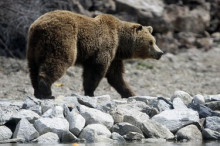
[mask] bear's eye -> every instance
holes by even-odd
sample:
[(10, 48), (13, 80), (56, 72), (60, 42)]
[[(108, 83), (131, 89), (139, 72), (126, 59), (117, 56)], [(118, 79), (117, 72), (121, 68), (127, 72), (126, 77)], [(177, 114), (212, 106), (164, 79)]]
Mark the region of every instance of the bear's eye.
[(151, 40), (149, 43), (152, 47), (153, 43)]

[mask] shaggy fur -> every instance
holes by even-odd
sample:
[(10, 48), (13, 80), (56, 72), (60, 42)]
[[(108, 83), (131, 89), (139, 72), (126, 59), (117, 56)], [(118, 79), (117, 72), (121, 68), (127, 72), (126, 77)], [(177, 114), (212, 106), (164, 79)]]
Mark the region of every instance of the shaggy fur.
[(114, 87), (123, 98), (125, 98), (135, 95), (123, 79), (123, 59), (142, 58), (140, 59), (152, 58), (159, 59), (163, 53), (157, 46), (154, 38), (151, 34), (153, 30), (150, 26), (146, 27), (139, 24), (122, 21), (111, 15), (100, 15), (94, 18), (92, 18), (67, 11), (54, 11), (45, 14), (36, 20), (30, 27), (28, 37), (28, 46), (27, 55), (28, 63), (32, 85), (34, 89), (34, 95), (39, 99), (53, 98), (51, 91), (51, 85), (62, 76), (70, 66), (77, 64), (83, 65), (83, 83), (85, 95), (94, 96), (94, 92), (102, 78), (106, 77), (110, 85)]

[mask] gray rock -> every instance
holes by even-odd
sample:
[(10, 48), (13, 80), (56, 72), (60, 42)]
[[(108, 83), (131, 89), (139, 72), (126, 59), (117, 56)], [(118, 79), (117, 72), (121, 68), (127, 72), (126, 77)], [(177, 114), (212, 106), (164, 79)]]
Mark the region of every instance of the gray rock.
[(108, 129), (108, 128), (103, 125), (99, 124), (89, 124), (91, 125), (87, 125), (82, 131), (79, 136), (79, 138), (84, 139), (82, 138), (86, 139), (87, 142), (95, 142), (96, 137), (102, 135), (108, 138), (110, 138), (111, 134), (111, 133)]
[(220, 101), (220, 94), (216, 94), (218, 95), (209, 95), (209, 98), (213, 101)]
[(205, 104), (205, 100), (204, 96), (200, 95), (202, 94), (198, 94), (193, 97), (193, 102), (196, 104)]
[(116, 141), (120, 143), (123, 143), (127, 141), (123, 138), (124, 137), (119, 134), (115, 132), (114, 131), (111, 135), (111, 138)]
[(25, 139), (21, 138), (14, 138), (12, 139), (11, 139), (0, 141), (0, 144), (13, 143), (24, 143), (25, 141)]
[(114, 125), (112, 128), (112, 132), (114, 132), (118, 133), (123, 136), (129, 133), (130, 132), (135, 132), (139, 133), (143, 135), (142, 131), (137, 127), (133, 125), (130, 124), (130, 123), (122, 122), (124, 123), (119, 123)]
[(79, 106), (80, 105), (76, 96), (57, 96), (59, 97), (55, 98), (54, 104), (56, 105), (60, 105), (61, 106), (66, 105), (67, 107), (71, 107), (73, 109)]
[(0, 126), (0, 141), (7, 140), (11, 138), (12, 134), (12, 132), (8, 127), (4, 126)]
[(212, 117), (207, 117), (206, 120), (205, 128), (208, 128), (214, 131), (220, 132), (220, 117), (214, 116)]
[(146, 139), (142, 139), (142, 143), (165, 143), (166, 141), (166, 139), (160, 138), (148, 138)]
[(78, 136), (82, 129), (84, 128), (86, 121), (84, 117), (74, 110), (71, 111), (71, 113), (68, 109), (67, 113), (66, 118), (69, 123), (69, 129), (74, 135)]
[(171, 97), (171, 101), (173, 101), (173, 99), (179, 97), (181, 100), (182, 98), (182, 100), (187, 107), (189, 103), (191, 103), (193, 98), (187, 93), (183, 91), (175, 91), (173, 96)]
[(51, 108), (55, 106), (55, 100), (53, 99), (44, 99), (46, 100), (41, 100), (41, 105), (42, 113), (45, 113), (47, 111)]
[(180, 109), (175, 109), (173, 110), (168, 110), (164, 111), (159, 114), (154, 116), (152, 119), (152, 120), (156, 121), (165, 126), (172, 132), (175, 132), (181, 128), (187, 125), (194, 123), (199, 123), (199, 117), (198, 112), (194, 111), (190, 109), (178, 110)]
[(43, 117), (51, 118), (55, 117), (60, 118), (64, 118), (63, 111), (64, 113), (64, 110), (62, 106), (56, 106), (54, 107), (53, 107), (47, 110), (42, 116)]
[(4, 100), (0, 100), (0, 125), (4, 125), (7, 121), (8, 122), (12, 115), (16, 113), (22, 108), (23, 102), (21, 101), (16, 101)]
[(39, 114), (40, 116), (42, 112), (41, 101), (39, 99), (32, 97), (28, 96), (25, 100), (23, 104), (22, 108), (25, 109), (31, 110)]
[(165, 110), (169, 110), (173, 107), (171, 105), (167, 103), (163, 100), (158, 100), (157, 109), (161, 112)]
[(117, 105), (124, 104), (128, 103), (126, 99), (123, 99), (119, 100), (113, 99), (112, 101)]
[(104, 95), (100, 96), (94, 97), (97, 101), (97, 105), (96, 109), (103, 111), (101, 112), (109, 113), (112, 109), (113, 108), (117, 107), (116, 106), (116, 103), (113, 101), (112, 101), (110, 96), (108, 95)]
[(139, 140), (144, 139), (144, 135), (137, 132), (130, 132), (123, 136), (125, 139), (130, 141), (135, 140)]
[(60, 140), (64, 143), (69, 143), (78, 142), (78, 138), (73, 134), (69, 131), (66, 131), (62, 133), (62, 138), (61, 139), (63, 140)]
[(27, 142), (32, 140), (38, 137), (39, 135), (39, 134), (32, 124), (30, 123), (29, 122), (27, 119), (21, 119), (17, 125), (15, 131), (13, 135), (13, 138), (22, 138), (26, 140), (24, 141), (28, 141)]
[(202, 139), (202, 135), (200, 131), (197, 127), (198, 126), (193, 125), (189, 125), (183, 128), (178, 130), (176, 134), (177, 139), (179, 140), (183, 140), (196, 141), (201, 141)]
[(35, 142), (45, 144), (55, 144), (60, 142), (59, 138), (57, 134), (52, 132), (47, 132), (49, 133), (46, 133), (38, 137), (37, 139), (33, 140), (33, 142)]
[(79, 103), (86, 106), (93, 108), (96, 108), (97, 106), (97, 99), (93, 97), (85, 96), (75, 94), (73, 95), (77, 97)]
[(144, 102), (149, 105), (154, 106), (156, 105), (158, 101), (157, 102), (157, 97), (145, 96), (132, 96), (134, 97), (130, 97), (129, 96), (128, 101), (132, 101), (132, 100)]
[(206, 128), (202, 130), (202, 134), (204, 139), (211, 140), (219, 140), (220, 138), (220, 132), (214, 131), (210, 129)]
[(38, 114), (31, 110), (21, 109), (20, 111), (12, 115), (10, 119), (11, 120), (19, 121), (19, 120), (24, 118), (28, 120), (28, 121), (32, 123), (40, 117)]
[(187, 109), (186, 105), (184, 104), (182, 100), (178, 97), (176, 98), (174, 98), (173, 101), (173, 108), (176, 109)]
[(110, 129), (113, 125), (114, 121), (111, 115), (100, 111), (96, 109), (90, 108), (83, 105), (82, 104), (79, 108), (79, 110), (80, 114), (84, 117), (86, 121), (86, 125), (91, 124), (99, 123), (104, 125), (108, 128)]
[(121, 104), (117, 105), (117, 107), (109, 113), (113, 116), (115, 124), (116, 123), (127, 122), (132, 124), (138, 127), (140, 127), (141, 123), (146, 119), (149, 119), (149, 116), (145, 113), (141, 111), (143, 111), (147, 108), (150, 108), (143, 102), (134, 102), (136, 103)]
[(112, 139), (102, 135), (98, 135), (97, 137), (96, 135), (94, 142), (97, 143), (102, 143), (100, 144), (109, 143), (114, 143), (114, 139), (113, 141)]
[(220, 101), (211, 101), (213, 102), (209, 102), (205, 103), (205, 107), (206, 106), (213, 110), (220, 110)]
[(53, 132), (57, 134), (60, 138), (62, 137), (62, 133), (69, 130), (69, 124), (67, 120), (66, 119), (58, 118), (39, 118), (39, 119), (35, 121), (34, 125), (37, 130), (40, 134), (43, 134), (49, 132)]
[(152, 120), (147, 120), (146, 122), (145, 120), (141, 127), (141, 129), (146, 137), (149, 138), (157, 138), (172, 139), (174, 138), (174, 136), (170, 131), (169, 129), (157, 122)]

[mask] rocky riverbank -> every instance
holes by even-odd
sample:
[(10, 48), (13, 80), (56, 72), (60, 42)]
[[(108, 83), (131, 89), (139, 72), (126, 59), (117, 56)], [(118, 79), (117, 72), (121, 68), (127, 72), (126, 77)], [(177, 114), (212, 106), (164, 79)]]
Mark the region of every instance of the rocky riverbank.
[(27, 97), (24, 101), (18, 100), (5, 100), (1, 99), (0, 106), (0, 143), (18, 142), (19, 143), (61, 143), (84, 142), (88, 143), (99, 142), (110, 142), (123, 143), (133, 141), (140, 141), (143, 143), (158, 141), (164, 142), (168, 140), (175, 141), (191, 141), (216, 140), (220, 139), (220, 133), (219, 129), (220, 121), (220, 95), (214, 95), (204, 96), (199, 94), (192, 96), (183, 91), (176, 91), (170, 98), (143, 96), (130, 97), (129, 99), (114, 100), (108, 95), (93, 97), (83, 96), (75, 94), (71, 96), (60, 96), (53, 100), (41, 100), (31, 97)]

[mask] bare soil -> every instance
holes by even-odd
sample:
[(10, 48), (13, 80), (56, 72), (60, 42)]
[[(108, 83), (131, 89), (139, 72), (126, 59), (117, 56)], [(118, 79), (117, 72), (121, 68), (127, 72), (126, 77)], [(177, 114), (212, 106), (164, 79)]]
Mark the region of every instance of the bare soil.
[[(188, 51), (175, 55), (168, 53), (163, 56), (160, 61), (154, 60), (139, 60), (125, 61), (125, 78), (129, 83), (137, 95), (171, 97), (175, 90), (182, 90), (187, 92), (192, 95), (199, 94), (207, 95), (220, 93), (220, 45), (217, 46), (208, 51), (204, 51), (196, 49), (189, 49)], [(31, 85), (27, 68), (27, 61), (3, 57), (0, 56), (0, 98), (23, 99), (27, 96), (33, 96), (33, 89)], [(79, 94), (83, 94), (82, 79), (82, 68), (78, 66), (70, 67), (66, 74), (52, 86), (53, 95), (56, 97), (60, 95), (68, 96), (74, 93)], [(106, 79), (103, 79), (96, 90), (95, 95), (109, 94), (114, 99), (120, 98), (120, 95), (107, 83)]]

